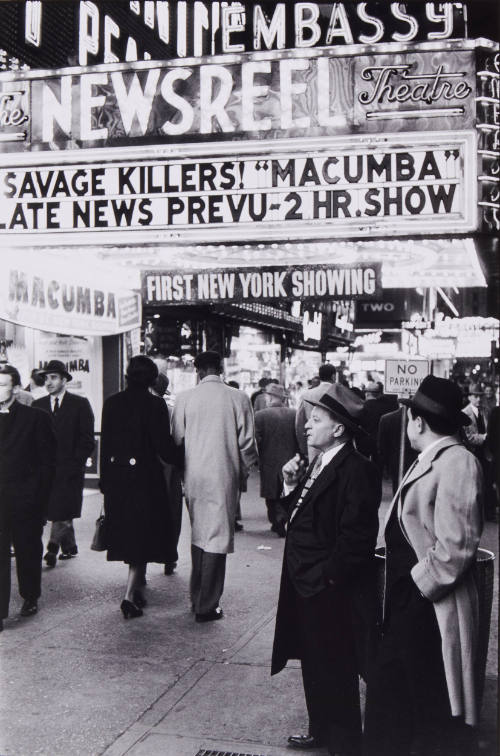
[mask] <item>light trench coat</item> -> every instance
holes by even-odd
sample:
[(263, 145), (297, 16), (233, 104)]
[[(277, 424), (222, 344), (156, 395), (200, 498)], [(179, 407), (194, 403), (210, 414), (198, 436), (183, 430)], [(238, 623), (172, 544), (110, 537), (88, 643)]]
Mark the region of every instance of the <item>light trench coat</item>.
[(483, 525), (483, 490), (482, 473), (478, 461), (463, 445), (457, 437), (448, 437), (439, 443), (420, 461), (403, 482), (400, 494), (396, 494), (386, 518), (386, 525), (394, 506), (398, 507), (398, 517), (404, 531), (419, 560), (411, 571), (412, 577), (421, 593), (433, 603), (442, 641), (442, 653), (449, 699), (453, 716), (464, 716), (466, 724), (476, 725), (478, 716), (474, 677), (474, 664), (478, 630), (478, 597), (475, 581), (470, 568), (476, 555)]
[(195, 387), (178, 395), (172, 418), (172, 430), (175, 443), (185, 445), (185, 465), (184, 480), (186, 500), (190, 516), (192, 532), (192, 544), (210, 553), (232, 553), (234, 549), (234, 526), (240, 491), (240, 482), (246, 475), (249, 467), (257, 461), (253, 412), (250, 400), (244, 392), (225, 385), (219, 376), (208, 375)]

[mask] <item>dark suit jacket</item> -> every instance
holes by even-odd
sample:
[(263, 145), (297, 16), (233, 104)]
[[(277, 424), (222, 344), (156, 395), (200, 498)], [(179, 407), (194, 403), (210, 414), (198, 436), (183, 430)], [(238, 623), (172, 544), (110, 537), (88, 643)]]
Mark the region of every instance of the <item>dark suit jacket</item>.
[(83, 486), (86, 460), (94, 449), (94, 415), (87, 399), (66, 391), (58, 412), (55, 416), (51, 414), (50, 396), (43, 397), (35, 401), (32, 406), (41, 409), (50, 414), (52, 420), (57, 442), (56, 470), (49, 501), (48, 519), (53, 521), (73, 519), (81, 516)]
[(295, 410), (290, 408), (276, 406), (257, 411), (255, 415), (255, 431), (259, 457), (260, 479), (261, 483), (260, 494), (265, 499), (276, 499), (280, 497), (283, 485), (282, 472), (282, 466), (299, 451), (295, 430)]
[(39, 410), (19, 403), (15, 401), (11, 406), (8, 414), (1, 414), (0, 431), (0, 518), (13, 516), (17, 518), (38, 516), (45, 520), (50, 489), (55, 467), (56, 443), (49, 416)]
[[(289, 658), (300, 658), (299, 641), (294, 632), (294, 604), (290, 584), (302, 597), (310, 597), (324, 590), (331, 590), (342, 595), (342, 605), (348, 596), (352, 609), (353, 624), (359, 633), (359, 649), (366, 644), (361, 637), (375, 618), (374, 558), (379, 525), (378, 513), (381, 497), (381, 480), (377, 467), (356, 451), (352, 444), (348, 442), (322, 471), (309, 490), (296, 514), (288, 526), (278, 608), (272, 666), (272, 674), (282, 669)], [(291, 514), (303, 488), (302, 480), (290, 495), (281, 500), (282, 509)]]
[(385, 394), (377, 398), (365, 401), (365, 402), (359, 422), (367, 433), (369, 437), (360, 436), (357, 442), (357, 446), (360, 452), (375, 462), (377, 462), (377, 439), (379, 424), (383, 416), (389, 412), (397, 409), (397, 400), (395, 396)]
[[(395, 493), (398, 487), (399, 477), (399, 466), (401, 431), (401, 426), (404, 414), (403, 408), (398, 409), (383, 416), (380, 420), (377, 443), (378, 449), (378, 460), (381, 471), (387, 470), (392, 482), (393, 493)], [(417, 457), (417, 452), (413, 450), (408, 439), (405, 428), (405, 449), (403, 475)]]

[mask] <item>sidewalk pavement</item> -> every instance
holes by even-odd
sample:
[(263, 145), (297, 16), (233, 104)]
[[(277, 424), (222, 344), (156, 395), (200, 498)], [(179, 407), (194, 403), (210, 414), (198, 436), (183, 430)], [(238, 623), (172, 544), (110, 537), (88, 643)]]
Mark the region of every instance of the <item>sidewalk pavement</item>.
[[(77, 558), (43, 570), (43, 595), (37, 617), (19, 618), (20, 601), (14, 585), (10, 616), (0, 637), (2, 687), (0, 694), (0, 753), (4, 756), (97, 756), (195, 756), (199, 753), (248, 754), (259, 756), (291, 756), (286, 744), (287, 735), (308, 729), (299, 664), (291, 663), (280, 675), (270, 678), (270, 661), (283, 546), (283, 541), (270, 532), (263, 501), (258, 498), (258, 478), (254, 472), (249, 480), (249, 492), (242, 497), (244, 531), (236, 535), (236, 553), (228, 557), (226, 585), (222, 603), (226, 617), (220, 622), (197, 625), (189, 609), (189, 582), (190, 560), (188, 517), (184, 517), (177, 574), (165, 577), (161, 565), (148, 566), (148, 605), (142, 618), (125, 621), (118, 610), (128, 570), (120, 563), (107, 563), (104, 555), (88, 549), (102, 501), (98, 493), (86, 495), (83, 518), (75, 524), (80, 551)], [(485, 695), (477, 751), (482, 756), (496, 755), (497, 648), (498, 580), (495, 576), (495, 593)], [(488, 524), (482, 545), (497, 552), (497, 526)], [(312, 756), (325, 755), (325, 750), (309, 751)]]

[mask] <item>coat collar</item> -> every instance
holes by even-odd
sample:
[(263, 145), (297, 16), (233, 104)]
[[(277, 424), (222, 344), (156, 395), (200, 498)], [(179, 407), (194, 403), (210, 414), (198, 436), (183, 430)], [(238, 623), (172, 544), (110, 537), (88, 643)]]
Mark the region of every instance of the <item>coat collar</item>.
[(418, 460), (413, 468), (412, 468), (408, 477), (404, 478), (392, 500), (385, 517), (384, 526), (386, 526), (395, 505), (397, 504), (398, 510), (398, 516), (401, 516), (403, 497), (407, 487), (426, 474), (432, 467), (434, 461), (443, 450), (454, 445), (459, 445), (461, 442), (458, 436), (451, 436), (444, 439), (434, 446), (428, 454), (424, 454), (422, 459)]
[(216, 382), (222, 385), (222, 381), (220, 375), (209, 374), (199, 382), (198, 386), (209, 382)]
[[(300, 507), (296, 514), (296, 519), (308, 504), (319, 496), (332, 483), (336, 476), (337, 470), (343, 462), (354, 450), (353, 444), (349, 441), (345, 445), (323, 469), (305, 496)], [(306, 477), (306, 475), (299, 485), (299, 491), (301, 491)], [(312, 467), (312, 462), (307, 471), (308, 475)]]

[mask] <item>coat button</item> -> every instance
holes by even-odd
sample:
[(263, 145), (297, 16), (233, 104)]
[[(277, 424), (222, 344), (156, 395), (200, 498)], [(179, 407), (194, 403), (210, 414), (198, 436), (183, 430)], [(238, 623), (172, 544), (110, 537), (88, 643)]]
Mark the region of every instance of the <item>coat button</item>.
[(130, 458), (129, 463), (132, 466), (136, 465), (136, 459), (134, 458)]
[(112, 464), (115, 460), (115, 457), (113, 456), (110, 457), (110, 461)]

